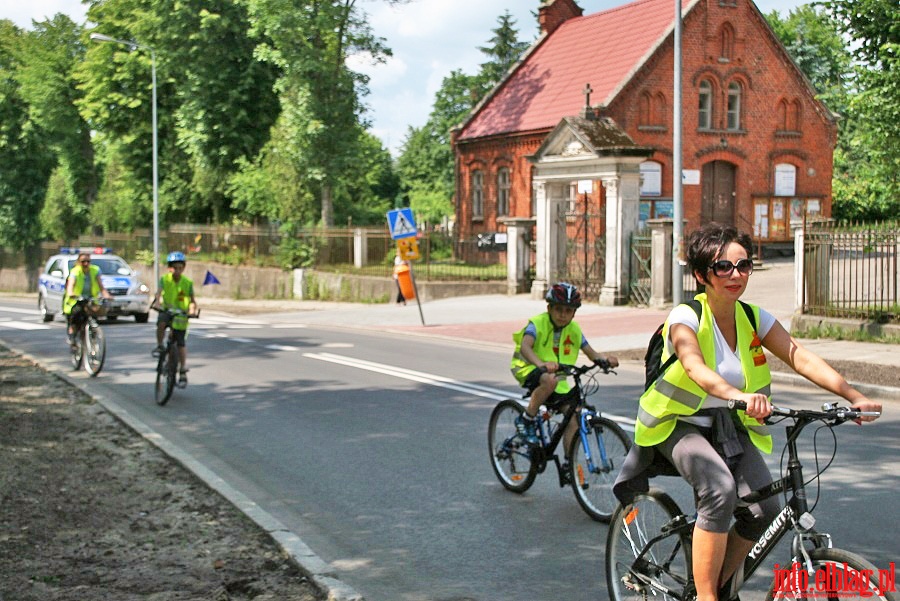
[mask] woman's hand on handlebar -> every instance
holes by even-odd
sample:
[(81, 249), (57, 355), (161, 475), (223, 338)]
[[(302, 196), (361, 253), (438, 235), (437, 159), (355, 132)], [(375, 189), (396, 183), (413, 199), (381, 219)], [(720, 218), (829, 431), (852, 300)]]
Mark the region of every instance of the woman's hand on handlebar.
[(750, 417), (757, 419), (761, 424), (772, 412), (772, 406), (766, 395), (757, 393), (756, 394), (742, 393), (734, 396), (734, 400), (743, 401), (746, 405), (745, 413)]
[[(851, 408), (860, 411), (873, 412), (877, 412), (880, 414), (882, 411), (882, 404), (877, 402), (872, 401), (865, 397), (864, 396), (851, 404)], [(879, 416), (864, 416), (854, 420), (858, 423), (875, 421)]]

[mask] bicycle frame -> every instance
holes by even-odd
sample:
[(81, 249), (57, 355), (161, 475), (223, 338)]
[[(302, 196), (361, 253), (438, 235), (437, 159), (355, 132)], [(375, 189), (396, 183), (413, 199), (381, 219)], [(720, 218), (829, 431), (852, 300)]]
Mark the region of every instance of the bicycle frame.
[[(782, 509), (773, 519), (748, 553), (744, 561), (743, 570), (739, 570), (719, 589), (718, 598), (724, 601), (735, 599), (743, 585), (755, 572), (772, 552), (788, 531), (795, 530), (795, 538), (792, 552), (794, 557), (801, 556), (805, 565), (811, 565), (810, 555), (803, 543), (810, 540), (815, 548), (831, 548), (831, 535), (816, 532), (813, 528), (815, 520), (809, 511), (804, 478), (797, 447), (797, 441), (803, 428), (819, 419), (808, 415), (795, 415), (795, 423), (786, 427), (788, 460), (786, 474), (777, 480), (740, 498), (741, 503), (751, 504), (779, 495), (788, 489), (792, 494)], [(635, 558), (634, 566), (649, 565), (644, 556), (660, 541), (673, 536), (692, 535), (695, 519), (681, 514), (664, 527), (662, 533), (647, 541)], [(647, 586), (682, 601), (689, 597), (684, 590), (673, 590), (657, 581), (648, 579), (642, 573), (634, 573)], [(664, 560), (664, 564), (652, 564), (667, 570), (667, 565), (679, 553), (680, 547), (676, 545), (670, 557)], [(694, 575), (688, 565), (688, 576), (692, 580)]]

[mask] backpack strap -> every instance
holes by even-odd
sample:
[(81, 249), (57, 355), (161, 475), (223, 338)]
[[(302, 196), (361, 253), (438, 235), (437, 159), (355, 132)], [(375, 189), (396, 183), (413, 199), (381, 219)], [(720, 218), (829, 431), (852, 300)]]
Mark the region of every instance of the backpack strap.
[(757, 331), (757, 327), (756, 318), (754, 313), (750, 305), (742, 301), (739, 301), (753, 329), (754, 333), (758, 332)]
[[(661, 377), (674, 362), (678, 360), (677, 354), (673, 351), (669, 358), (663, 363), (660, 369), (658, 377)], [(702, 306), (700, 302), (695, 299), (692, 299), (684, 304), (690, 306), (696, 314), (699, 320), (702, 316)], [(666, 344), (665, 339), (662, 344)], [(753, 314), (751, 310), (749, 314)], [(752, 317), (750, 322), (753, 322)], [(747, 307), (748, 311), (749, 307)], [(754, 329), (755, 331), (755, 324)]]

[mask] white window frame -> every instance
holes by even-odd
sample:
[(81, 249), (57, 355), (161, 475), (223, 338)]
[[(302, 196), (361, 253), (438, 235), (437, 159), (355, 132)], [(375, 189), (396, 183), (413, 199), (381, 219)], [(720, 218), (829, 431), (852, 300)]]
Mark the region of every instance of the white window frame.
[(698, 129), (712, 129), (713, 107), (713, 91), (712, 84), (707, 80), (700, 81), (699, 90), (698, 123)]
[(741, 129), (741, 115), (742, 87), (740, 83), (736, 82), (731, 82), (728, 87), (728, 91), (727, 96), (728, 100), (727, 105), (727, 130), (737, 130)]

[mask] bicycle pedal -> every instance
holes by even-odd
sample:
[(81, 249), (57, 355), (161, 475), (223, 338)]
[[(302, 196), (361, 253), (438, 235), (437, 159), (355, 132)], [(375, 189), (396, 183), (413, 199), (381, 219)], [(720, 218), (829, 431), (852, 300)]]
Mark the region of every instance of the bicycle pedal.
[(628, 589), (634, 592), (638, 593), (642, 593), (646, 591), (646, 586), (640, 582), (635, 580), (632, 575), (633, 574), (629, 573), (622, 576), (621, 580), (624, 586)]

